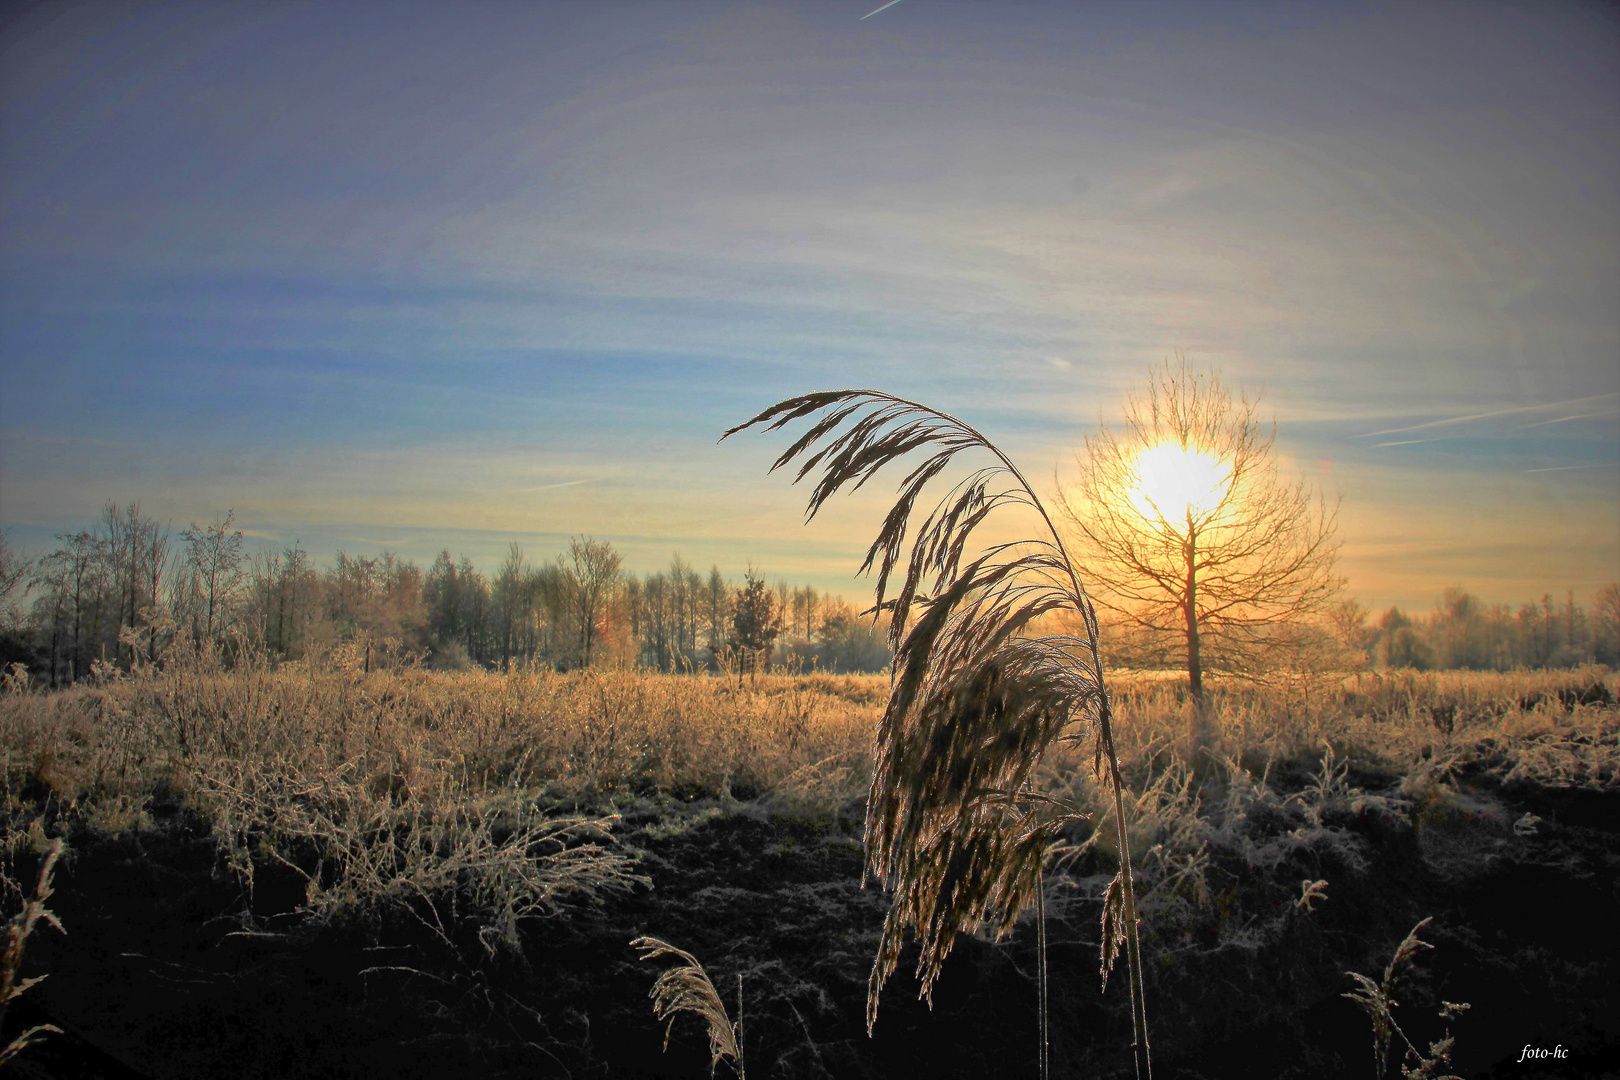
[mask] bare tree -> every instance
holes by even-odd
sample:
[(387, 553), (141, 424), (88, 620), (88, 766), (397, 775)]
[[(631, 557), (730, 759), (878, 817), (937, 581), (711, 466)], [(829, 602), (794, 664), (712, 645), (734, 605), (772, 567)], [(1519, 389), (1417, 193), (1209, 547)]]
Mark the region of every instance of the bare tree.
[(692, 663), (698, 650), (698, 636), (701, 617), (701, 599), (705, 582), (692, 565), (687, 563), (676, 553), (672, 558), (668, 574), (675, 588), (680, 614), (679, 643), (682, 664)]
[[(121, 510), (116, 502), (110, 501), (104, 505), (100, 524), (105, 530), (106, 553), (110, 574), (111, 598), (116, 608), (115, 616), (106, 627), (104, 645), (111, 644), (115, 656), (122, 660), (127, 646), (131, 665), (136, 660), (134, 643), (125, 643), (121, 633), (122, 627), (139, 627), (144, 615), (149, 628), (158, 606), (163, 574), (167, 566), (170, 537), (167, 527), (142, 516), (139, 501), (132, 501)], [(149, 634), (148, 660), (155, 658), (156, 634)]]
[(8, 535), (0, 530), (0, 628), (9, 627), (20, 619), (20, 613), (17, 609), (33, 568), (32, 560), (22, 558), (19, 552), (12, 547)]
[(579, 660), (582, 666), (589, 666), (601, 631), (600, 623), (620, 575), (622, 559), (609, 543), (585, 537), (571, 539), (569, 552), (558, 561), (567, 583), (573, 618), (577, 620)]
[(481, 662), (487, 659), (490, 634), (489, 629), (490, 589), (487, 579), (475, 567), (468, 556), (461, 554), (457, 569), (459, 585), (458, 608), (469, 655)]
[[(148, 520), (141, 524), (137, 541), (142, 581), (145, 587), (146, 606), (143, 610), (150, 632), (148, 640), (148, 662), (156, 662), (159, 646), (156, 624), (160, 608), (160, 600), (164, 574), (170, 565), (170, 551), (171, 535), (167, 525), (159, 525), (156, 521)], [(131, 516), (138, 518), (138, 512)], [(138, 617), (143, 611), (136, 611)]]
[(625, 582), (625, 598), (631, 638), (638, 643), (640, 661), (659, 670), (679, 670), (695, 660), (699, 630), (706, 596), (704, 579), (676, 552), (667, 571), (649, 574), (643, 580), (630, 576)]
[(93, 637), (99, 617), (106, 559), (106, 541), (97, 534), (82, 530), (77, 533), (56, 535), (62, 546), (37, 561), (30, 586), (40, 592), (34, 603), (34, 620), (41, 630), (50, 634), (51, 686), (56, 687), (59, 681), (59, 664), (63, 648), (67, 648), (68, 681), (77, 681), (88, 668), (90, 658), (85, 639)]
[(709, 652), (717, 662), (724, 650), (727, 636), (726, 626), (729, 610), (729, 589), (717, 565), (713, 565), (705, 586), (703, 598), (705, 610)]
[(774, 588), (775, 596), (775, 608), (782, 636), (787, 637), (791, 631), (793, 595), (793, 588), (787, 581), (778, 579)]
[(812, 644), (817, 622), (817, 615), (822, 601), (814, 587), (808, 585), (794, 591), (792, 606), (793, 621), (800, 640), (807, 645)]
[(242, 551), (243, 533), (232, 528), (235, 510), (229, 510), (223, 520), (202, 527), (193, 522), (190, 528), (181, 532), (181, 537), (186, 541), (185, 564), (191, 578), (191, 591), (194, 605), (193, 620), (202, 615), (201, 636), (210, 640), (224, 626), (225, 620), (240, 592), (245, 576)]
[(279, 656), (289, 659), (301, 658), (317, 613), (317, 600), (320, 587), (319, 574), (296, 539), (294, 544), (281, 552), (256, 557), (253, 566), (250, 585), (252, 600), (258, 612), (258, 625), (264, 642)]
[(1080, 535), (1096, 602), (1159, 637), (1178, 642), (1194, 699), (1204, 702), (1204, 671), (1251, 672), (1278, 642), (1278, 627), (1319, 612), (1343, 585), (1335, 573), (1337, 500), (1330, 505), (1301, 481), (1280, 481), (1274, 449), (1275, 425), (1265, 432), (1257, 416), (1257, 403), (1244, 396), (1235, 401), (1216, 374), (1195, 374), (1184, 360), (1153, 371), (1145, 394), (1132, 393), (1125, 402), (1124, 427), (1086, 438), (1075, 489), (1058, 494), (1062, 513)]
[(502, 671), (511, 672), (514, 647), (519, 638), (535, 595), (529, 587), (529, 566), (519, 544), (513, 540), (509, 545), (507, 554), (493, 582), (493, 597), (498, 613)]
[(1610, 583), (1599, 592), (1594, 603), (1593, 620), (1594, 651), (1597, 661), (1613, 665), (1620, 659), (1620, 583)]
[(116, 502), (108, 501), (104, 506), (98, 531), (105, 529), (106, 557), (109, 574), (110, 598), (116, 604), (116, 611), (103, 638), (102, 649), (110, 642), (113, 648), (115, 661), (122, 659), (123, 644), (119, 630), (124, 625), (134, 626), (139, 576), (137, 565), (139, 557), (138, 503), (131, 503), (128, 512), (129, 522)]
[(1348, 597), (1328, 605), (1326, 612), (1335, 636), (1346, 652), (1348, 660), (1357, 671), (1364, 668), (1371, 662), (1371, 652), (1378, 638), (1378, 629), (1367, 622), (1371, 612), (1354, 599)]

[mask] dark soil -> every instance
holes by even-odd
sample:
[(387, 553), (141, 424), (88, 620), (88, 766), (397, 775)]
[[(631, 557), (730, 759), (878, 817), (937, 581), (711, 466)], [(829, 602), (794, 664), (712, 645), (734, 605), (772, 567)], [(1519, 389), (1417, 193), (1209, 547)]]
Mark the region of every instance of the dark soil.
[[(263, 870), (251, 895), (223, 868), (207, 831), (178, 811), (142, 834), (72, 836), (51, 903), (68, 934), (42, 928), (29, 943), (24, 974), (51, 973), (6, 1016), (6, 1034), (46, 1019), (67, 1030), (19, 1057), (14, 1075), (68, 1077), (705, 1077), (710, 1072), (705, 1038), (693, 1017), (677, 1018), (667, 1052), (646, 997), (658, 968), (638, 961), (629, 940), (651, 933), (696, 954), (735, 1011), (740, 973), (748, 1070), (753, 1077), (1036, 1077), (1036, 958), (1032, 922), (1002, 944), (961, 938), (930, 1008), (919, 1002), (905, 962), (886, 990), (874, 1038), (865, 1035), (865, 983), (887, 902), (876, 886), (862, 889), (858, 805), (833, 818), (796, 818), (755, 803), (680, 826), (669, 808), (626, 813), (624, 830), (653, 886), (526, 926), (522, 954), (488, 957), (469, 929), (452, 926), (448, 942), (407, 912), (312, 927), (293, 913), (303, 894), (296, 875)], [(1620, 1077), (1620, 792), (1503, 787), (1482, 776), (1464, 779), (1464, 791), (1516, 818), (1528, 810), (1544, 819), (1533, 836), (1517, 837), (1498, 814), (1405, 823), (1347, 811), (1337, 823), (1365, 841), (1365, 869), (1307, 856), (1259, 882), (1217, 859), (1210, 874), (1215, 906), (1199, 922), (1147, 940), (1155, 1068), (1160, 1077), (1368, 1077), (1372, 1070), (1368, 1019), (1346, 998), (1349, 969), (1378, 977), (1398, 941), (1421, 917), (1434, 916), (1396, 1017), (1417, 1043), (1440, 1037), (1441, 1000), (1473, 1004), (1457, 1023), (1453, 1070), (1465, 1077)], [(1130, 1028), (1123, 966), (1098, 994), (1096, 890), (1055, 891), (1050, 954), (1054, 1076), (1130, 1076)], [(1276, 932), (1240, 948), (1219, 934), (1222, 919), (1269, 920)], [(1329, 899), (1308, 916), (1289, 912), (1302, 878), (1329, 878)], [(1524, 1047), (1565, 1050), (1565, 1058), (1518, 1062)], [(1353, 776), (1370, 791), (1394, 777)]]

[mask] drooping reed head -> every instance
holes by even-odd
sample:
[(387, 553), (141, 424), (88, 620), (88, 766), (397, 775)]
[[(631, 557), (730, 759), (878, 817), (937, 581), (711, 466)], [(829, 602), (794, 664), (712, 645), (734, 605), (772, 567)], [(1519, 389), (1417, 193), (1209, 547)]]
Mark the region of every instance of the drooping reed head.
[(640, 958), (645, 961), (671, 955), (683, 962), (661, 973), (650, 992), (655, 1016), (666, 1024), (664, 1048), (667, 1052), (670, 1034), (676, 1015), (682, 1012), (691, 1013), (704, 1022), (710, 1045), (711, 1059), (711, 1075), (721, 1059), (731, 1059), (741, 1076), (743, 1058), (737, 1029), (732, 1023), (707, 972), (692, 954), (654, 937), (643, 936), (631, 941), (631, 946), (642, 951)]
[[(916, 932), (922, 947), (917, 973), (927, 997), (958, 932), (1007, 931), (1038, 893), (1045, 851), (1065, 824), (1061, 816), (1043, 815), (1029, 797), (1028, 784), (1041, 757), (1066, 731), (1076, 735), (1106, 708), (1094, 612), (1038, 498), (1012, 463), (975, 429), (945, 413), (868, 389), (809, 394), (779, 403), (725, 435), (762, 423), (770, 429), (820, 413), (820, 418), (773, 464), (773, 470), (805, 455), (796, 480), (822, 469), (806, 510), (811, 519), (829, 496), (847, 485), (858, 489), (885, 466), (917, 450), (929, 455), (906, 475), (861, 569), (878, 571), (873, 612), (888, 612), (895, 664), (890, 697), (877, 731), (866, 828), (867, 870), (895, 892), (869, 985), (868, 1024), (874, 1023), (881, 987), (894, 969), (907, 928)], [(996, 509), (1018, 505), (1032, 509), (1047, 523), (1048, 537), (993, 546), (964, 564), (972, 532)], [(945, 494), (914, 536), (899, 589), (889, 596), (890, 575), (900, 563), (923, 487), (943, 473), (960, 451), (986, 451), (995, 463), (970, 473)], [(1023, 637), (1035, 619), (1061, 608), (1082, 614), (1085, 637)]]

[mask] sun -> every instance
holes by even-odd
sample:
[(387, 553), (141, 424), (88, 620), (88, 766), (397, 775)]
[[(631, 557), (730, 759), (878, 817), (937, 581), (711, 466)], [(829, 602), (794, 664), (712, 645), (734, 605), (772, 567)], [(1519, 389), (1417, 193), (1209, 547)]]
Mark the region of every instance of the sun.
[(1217, 507), (1227, 494), (1231, 479), (1230, 463), (1207, 451), (1177, 443), (1161, 443), (1141, 450), (1134, 464), (1130, 503), (1137, 512), (1150, 521), (1180, 524), (1188, 519), (1201, 517)]

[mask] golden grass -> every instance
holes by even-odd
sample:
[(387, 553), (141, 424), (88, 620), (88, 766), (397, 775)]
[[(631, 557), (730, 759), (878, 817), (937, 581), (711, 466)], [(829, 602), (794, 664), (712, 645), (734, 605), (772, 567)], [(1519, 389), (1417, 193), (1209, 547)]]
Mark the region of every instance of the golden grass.
[[(25, 796), (112, 828), (146, 822), (155, 797), (179, 797), (204, 816), (250, 797), (247, 786), (273, 773), (304, 798), (334, 785), (375, 804), (478, 808), (506, 805), (515, 794), (546, 807), (608, 807), (632, 797), (840, 800), (860, 792), (870, 775), (872, 734), (889, 689), (886, 675), (766, 674), (741, 678), (620, 672), (437, 673), (413, 668), (364, 674), (349, 666), (245, 664), (228, 671), (205, 658), (52, 694), (0, 694), (0, 760), (14, 813)], [(1445, 767), (1470, 754), (1494, 753), (1505, 776), (1596, 787), (1617, 782), (1617, 709), (1566, 703), (1558, 693), (1602, 686), (1614, 697), (1617, 679), (1600, 668), (1573, 672), (1364, 674), (1259, 686), (1217, 686), (1210, 696), (1221, 752), (1233, 757), (1317, 756), (1325, 742), (1398, 770)], [(1123, 673), (1112, 678), (1122, 760), (1139, 765), (1191, 751), (1184, 745), (1191, 705), (1182, 682), (1156, 673)], [(1085, 748), (1064, 745), (1045, 765), (1064, 773), (1087, 756)]]
[(519, 920), (548, 913), (569, 898), (597, 897), (635, 884), (634, 859), (614, 838), (615, 807), (631, 799), (753, 798), (768, 790), (824, 798), (863, 778), (879, 682), (824, 675), (730, 679), (603, 673), (441, 674), (412, 669), (366, 673), (349, 664), (271, 666), (250, 656), (228, 671), (206, 649), (107, 683), (57, 693), (0, 695), (0, 753), (8, 814), (15, 820), (44, 814), (57, 829), (81, 824), (104, 830), (150, 826), (154, 815), (181, 807), (212, 830), (229, 865), (250, 885), (267, 864), (303, 875), (306, 912), (320, 917), (397, 903), (447, 937), (453, 912), (476, 917), (486, 947), (515, 943)]
[[(635, 883), (634, 858), (615, 841), (616, 808), (702, 801), (715, 813), (747, 800), (774, 814), (822, 815), (858, 805), (871, 778), (873, 733), (888, 692), (888, 677), (772, 674), (738, 678), (617, 672), (436, 673), (410, 668), (367, 674), (346, 663), (271, 666), (250, 659), (229, 670), (201, 652), (99, 685), (58, 692), (0, 694), (0, 753), (6, 811), (13, 829), (43, 817), (53, 830), (143, 828), (180, 806), (213, 831), (227, 861), (248, 883), (266, 864), (292, 868), (305, 877), (306, 911), (318, 917), (400, 902), (443, 933), (452, 917), (475, 916), (487, 947), (515, 941), (518, 922), (577, 898), (599, 897)], [(1265, 789), (1264, 762), (1336, 753), (1318, 769), (1318, 792), (1289, 809), (1309, 831), (1308, 809), (1347, 797), (1346, 761), (1372, 765), (1404, 777), (1403, 796), (1420, 802), (1471, 761), (1503, 778), (1606, 787), (1620, 779), (1620, 709), (1580, 703), (1581, 691), (1616, 691), (1614, 675), (1595, 669), (1577, 672), (1376, 674), (1213, 689), (1211, 700), (1228, 800), (1285, 802)], [(1118, 750), (1135, 789), (1127, 813), (1132, 854), (1146, 861), (1146, 915), (1202, 903), (1199, 807), (1188, 769), (1188, 703), (1182, 683), (1155, 674), (1115, 676)], [(1107, 849), (1111, 802), (1089, 776), (1089, 747), (1062, 744), (1042, 765), (1040, 785), (1095, 812), (1089, 843)]]
[[(228, 671), (204, 658), (65, 692), (0, 695), (0, 760), (14, 813), (24, 798), (115, 827), (145, 822), (155, 797), (178, 796), (203, 815), (248, 797), (242, 786), (274, 772), (307, 798), (322, 786), (340, 786), (379, 804), (474, 808), (507, 804), (515, 793), (547, 807), (607, 807), (632, 797), (842, 799), (860, 791), (870, 774), (872, 734), (889, 688), (886, 675), (766, 674), (742, 678), (609, 672), (436, 673), (414, 668), (364, 674), (350, 667), (247, 664)], [(1596, 787), (1616, 783), (1618, 709), (1566, 703), (1558, 693), (1602, 686), (1614, 697), (1617, 679), (1600, 668), (1573, 672), (1364, 674), (1262, 686), (1217, 686), (1210, 695), (1221, 751), (1232, 757), (1316, 756), (1325, 742), (1394, 769), (1442, 767), (1468, 754), (1494, 753), (1505, 776)], [(1182, 682), (1153, 672), (1113, 676), (1121, 758), (1138, 766), (1183, 751), (1191, 708)], [(1045, 765), (1060, 772), (1079, 764), (1088, 751), (1067, 745)]]
[[(21, 911), (10, 919), (3, 957), (0, 961), (0, 1021), (4, 1017), (11, 1003), (30, 988), (45, 979), (45, 974), (23, 979), (20, 972), (27, 942), (41, 920), (64, 933), (60, 920), (45, 905), (53, 894), (53, 875), (55, 866), (64, 849), (63, 841), (58, 837), (46, 845), (32, 895), (25, 897)], [(0, 1051), (0, 1067), (35, 1042), (52, 1033), (61, 1034), (61, 1029), (51, 1024), (39, 1024), (30, 1027), (13, 1037)]]
[(366, 674), (339, 667), (249, 665), (231, 672), (200, 664), (142, 673), (106, 684), (56, 693), (0, 697), (0, 754), (12, 783), (27, 775), (62, 803), (143, 797), (156, 790), (204, 798), (248, 770), (271, 765), (309, 780), (341, 781), (395, 802), (455, 799), (468, 805), (519, 790), (556, 803), (597, 801), (623, 793), (750, 797), (835, 756), (869, 750), (871, 724), (885, 691), (881, 677), (782, 675), (729, 680), (700, 676), (652, 676), (618, 672), (438, 673), (416, 669)]
[[(1527, 779), (1556, 785), (1605, 786), (1620, 781), (1620, 711), (1601, 703), (1620, 699), (1620, 681), (1604, 667), (1593, 667), (1569, 671), (1491, 672), (1373, 672), (1345, 675), (1314, 675), (1259, 684), (1222, 685), (1211, 691), (1210, 706), (1218, 729), (1215, 750), (1233, 757), (1278, 759), (1318, 753), (1325, 743), (1368, 763), (1403, 773), (1454, 769), (1470, 757), (1493, 756), (1506, 779)], [(1191, 708), (1182, 681), (1157, 673), (1136, 673), (1112, 678), (1119, 714), (1121, 756), (1138, 762), (1177, 753), (1190, 760), (1194, 749), (1187, 744)]]
[(740, 1080), (746, 1079), (741, 1026), (741, 991), (742, 975), (738, 974), (738, 997), (739, 1017), (735, 1024), (731, 1021), (717, 990), (700, 962), (690, 953), (654, 937), (642, 936), (629, 943), (641, 951), (641, 960), (648, 961), (668, 956), (683, 962), (662, 972), (650, 992), (655, 1018), (666, 1023), (664, 1046), (666, 1053), (675, 1017), (682, 1012), (690, 1013), (704, 1023), (710, 1046), (711, 1074), (723, 1058), (731, 1061)]

